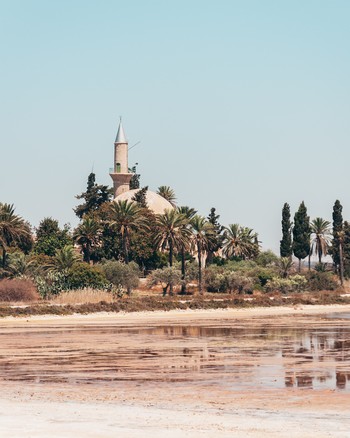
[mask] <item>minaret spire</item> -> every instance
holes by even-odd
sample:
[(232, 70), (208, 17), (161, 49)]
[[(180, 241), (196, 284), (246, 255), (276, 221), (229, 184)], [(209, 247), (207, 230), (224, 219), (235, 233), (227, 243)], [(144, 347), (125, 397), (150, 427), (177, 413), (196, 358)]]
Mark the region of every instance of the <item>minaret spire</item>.
[(128, 143), (126, 139), (126, 138), (122, 124), (122, 117), (120, 116), (119, 126), (118, 129), (116, 138), (115, 143)]
[(125, 133), (122, 124), (121, 116), (120, 118), (119, 125), (114, 145), (114, 167), (110, 171), (110, 175), (113, 180), (114, 190), (114, 197), (129, 190), (129, 183), (133, 173), (129, 173), (128, 162), (128, 142), (126, 139)]

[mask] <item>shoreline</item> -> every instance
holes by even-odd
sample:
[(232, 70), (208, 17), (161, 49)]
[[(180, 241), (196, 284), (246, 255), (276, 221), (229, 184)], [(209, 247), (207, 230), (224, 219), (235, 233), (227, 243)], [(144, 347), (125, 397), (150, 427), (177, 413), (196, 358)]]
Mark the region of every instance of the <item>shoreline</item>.
[(350, 312), (350, 304), (330, 304), (322, 305), (316, 304), (314, 305), (298, 305), (286, 306), (264, 307), (238, 308), (218, 309), (189, 309), (144, 311), (130, 312), (100, 312), (84, 314), (77, 313), (70, 315), (55, 315), (7, 316), (0, 319), (0, 326), (15, 322), (20, 323), (50, 322), (51, 321), (64, 323), (77, 322), (92, 322), (121, 323), (145, 320), (156, 321), (174, 320), (178, 321), (209, 319), (215, 319), (219, 317), (224, 317), (224, 319), (241, 319), (274, 316), (301, 315), (320, 315), (332, 312), (338, 313), (345, 312)]

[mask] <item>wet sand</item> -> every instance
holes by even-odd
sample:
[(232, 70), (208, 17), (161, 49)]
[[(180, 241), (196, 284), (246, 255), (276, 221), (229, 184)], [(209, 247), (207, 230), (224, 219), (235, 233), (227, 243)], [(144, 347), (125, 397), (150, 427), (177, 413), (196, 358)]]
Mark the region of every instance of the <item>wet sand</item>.
[(0, 379), (2, 391), (0, 398), (0, 436), (9, 437), (115, 437), (165, 437), (349, 437), (350, 424), (350, 306), (301, 306), (277, 308), (201, 311), (164, 312), (63, 317), (36, 317), (21, 319), (7, 318), (0, 321)]

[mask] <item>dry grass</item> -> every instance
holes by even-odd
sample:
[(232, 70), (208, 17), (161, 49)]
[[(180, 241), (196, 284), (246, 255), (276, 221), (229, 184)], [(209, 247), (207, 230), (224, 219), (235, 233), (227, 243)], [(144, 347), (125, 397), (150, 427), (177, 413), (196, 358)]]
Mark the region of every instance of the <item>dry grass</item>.
[(39, 296), (37, 291), (32, 281), (27, 279), (4, 279), (0, 281), (0, 302), (13, 303), (23, 303), (37, 301), (39, 300)]
[(113, 302), (112, 294), (102, 290), (98, 290), (87, 288), (78, 290), (63, 292), (59, 295), (51, 299), (50, 302), (53, 304), (59, 304), (63, 305), (68, 304), (72, 305), (89, 303), (90, 304), (100, 303), (102, 301), (109, 303)]

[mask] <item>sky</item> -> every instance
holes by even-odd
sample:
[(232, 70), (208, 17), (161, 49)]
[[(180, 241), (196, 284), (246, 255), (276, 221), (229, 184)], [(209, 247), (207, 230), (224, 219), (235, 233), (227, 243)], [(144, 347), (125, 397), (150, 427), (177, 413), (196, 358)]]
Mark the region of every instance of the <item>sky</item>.
[(72, 209), (80, 202), (74, 196), (85, 190), (88, 175), (93, 169), (98, 183), (112, 185), (108, 172), (113, 163), (113, 145), (120, 115), (130, 146), (140, 141), (129, 153), (129, 165), (137, 162), (142, 184), (155, 191), (161, 184), (174, 188), (178, 204), (194, 207), (205, 217), (214, 206), (223, 225), (237, 223), (257, 230), (263, 248), (278, 252), (281, 235), (281, 211), (284, 203), (289, 202), (293, 216), (301, 201), (305, 202), (311, 219), (319, 216), (331, 221), (333, 204), (337, 198), (342, 202), (344, 219), (350, 219), (349, 175), (350, 149), (350, 2), (339, 0), (216, 0), (157, 1), (153, 0), (63, 0), (56, 2), (41, 0), (0, 0), (0, 163), (0, 202), (14, 203), (16, 212), (35, 226), (47, 216), (76, 227), (78, 221)]

